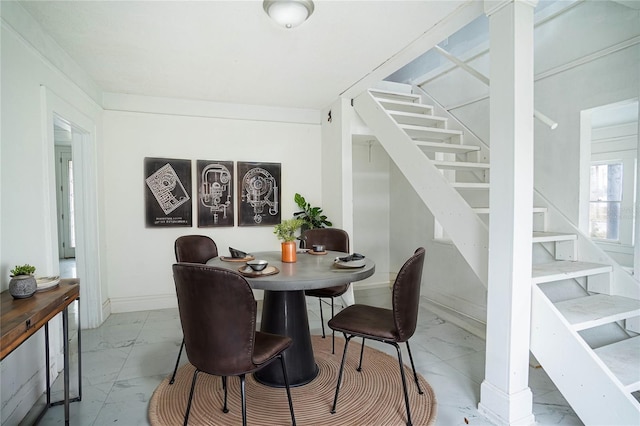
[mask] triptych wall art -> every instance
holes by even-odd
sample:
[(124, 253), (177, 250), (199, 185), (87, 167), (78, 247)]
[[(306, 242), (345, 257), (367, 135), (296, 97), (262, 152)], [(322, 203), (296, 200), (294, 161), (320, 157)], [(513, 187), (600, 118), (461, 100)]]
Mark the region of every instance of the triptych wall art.
[[(281, 222), (280, 205), (281, 163), (219, 161), (211, 160), (196, 160), (196, 189), (193, 193), (197, 205), (197, 213), (198, 227), (232, 227), (236, 218), (238, 226), (271, 226)], [(192, 182), (191, 160), (145, 157), (144, 162), (145, 194), (145, 215), (147, 227), (192, 227)]]

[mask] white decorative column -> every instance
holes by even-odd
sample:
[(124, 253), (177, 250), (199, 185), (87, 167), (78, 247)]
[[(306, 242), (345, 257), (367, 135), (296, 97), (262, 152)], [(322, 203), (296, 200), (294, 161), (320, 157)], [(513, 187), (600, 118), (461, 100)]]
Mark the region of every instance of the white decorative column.
[(481, 386), (481, 397), (478, 410), (493, 422), (506, 425), (522, 425), (535, 424), (532, 408), (532, 394), (528, 384), (531, 299), (533, 176), (533, 13), (536, 1), (519, 0), (499, 1), (485, 0), (485, 11), (490, 21), (490, 120), (491, 172), (488, 293), (485, 379)]

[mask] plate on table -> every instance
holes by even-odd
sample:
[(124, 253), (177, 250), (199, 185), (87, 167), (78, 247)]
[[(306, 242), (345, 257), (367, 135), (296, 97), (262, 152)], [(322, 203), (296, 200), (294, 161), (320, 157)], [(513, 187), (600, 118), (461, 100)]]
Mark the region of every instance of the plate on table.
[(342, 261), (338, 258), (337, 257), (334, 261), (334, 265), (336, 268), (345, 269), (350, 269), (361, 268), (365, 266), (365, 259), (362, 259), (347, 261), (348, 262)]
[(237, 269), (243, 276), (250, 277), (256, 277), (272, 275), (276, 274), (280, 272), (278, 268), (269, 265), (261, 271), (257, 271), (253, 270), (250, 266), (246, 265)]
[(44, 291), (52, 289), (59, 285), (60, 277), (58, 276), (51, 276), (47, 277), (42, 277), (36, 278), (37, 287), (37, 291)]
[(247, 255), (246, 257), (240, 258), (236, 258), (224, 256), (220, 256), (220, 260), (228, 262), (245, 262), (250, 261), (255, 259), (255, 257), (251, 255)]

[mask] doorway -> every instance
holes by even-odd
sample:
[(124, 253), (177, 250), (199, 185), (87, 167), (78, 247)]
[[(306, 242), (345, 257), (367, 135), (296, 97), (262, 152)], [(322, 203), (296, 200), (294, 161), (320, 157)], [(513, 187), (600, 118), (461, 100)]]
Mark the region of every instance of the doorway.
[(58, 133), (61, 131), (57, 128), (53, 131), (56, 135), (55, 157), (56, 169), (56, 197), (58, 224), (58, 246), (60, 259), (75, 259), (75, 224), (74, 201), (73, 169), (72, 148), (70, 145), (63, 145), (59, 144)]
[(97, 190), (98, 186), (98, 163), (96, 130), (97, 126), (96, 119), (100, 112), (99, 108), (86, 107), (83, 112), (56, 94), (45, 86), (41, 86), (41, 93), (43, 101), (43, 129), (46, 129), (46, 136), (42, 141), (44, 150), (47, 154), (46, 172), (48, 189), (44, 208), (49, 224), (47, 231), (43, 238), (43, 243), (49, 247), (46, 269), (54, 273), (62, 272), (60, 266), (60, 253), (58, 239), (57, 190), (55, 161), (56, 157), (55, 128), (64, 129), (70, 137), (72, 177), (74, 223), (72, 227), (75, 235), (75, 275), (81, 282), (81, 295), (79, 307), (83, 328), (94, 328), (100, 325), (109, 312), (109, 305), (103, 303), (99, 253), (100, 249), (98, 213), (99, 207)]

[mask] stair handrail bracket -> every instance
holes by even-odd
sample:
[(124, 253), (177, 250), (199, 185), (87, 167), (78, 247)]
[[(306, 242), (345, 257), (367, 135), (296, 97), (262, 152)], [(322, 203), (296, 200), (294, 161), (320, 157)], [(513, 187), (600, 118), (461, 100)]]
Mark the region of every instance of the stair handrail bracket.
[(390, 157), (395, 163), (438, 222), (441, 224), (466, 261), (486, 288), (488, 284), (488, 248), (489, 236), (488, 227), (473, 210), (460, 194), (454, 189), (431, 160), (420, 149), (406, 132), (402, 130), (370, 91), (365, 91), (353, 100), (354, 109), (377, 138)]

